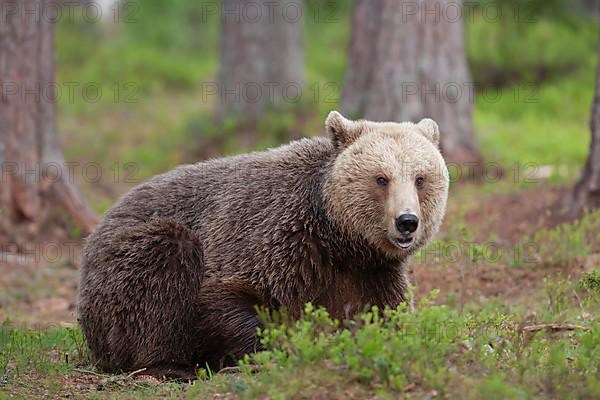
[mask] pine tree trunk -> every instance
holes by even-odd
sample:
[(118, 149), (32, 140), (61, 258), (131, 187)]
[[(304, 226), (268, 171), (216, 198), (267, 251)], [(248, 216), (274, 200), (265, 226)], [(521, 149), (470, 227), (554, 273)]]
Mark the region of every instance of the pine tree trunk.
[[(376, 120), (415, 121), (428, 117), (435, 119), (442, 129), (441, 142), (442, 150), (447, 161), (457, 163), (480, 162), (480, 157), (474, 136), (472, 122), (473, 87), (466, 59), (464, 41), (464, 25), (461, 18), (454, 19), (454, 14), (448, 12), (447, 4), (456, 2), (452, 0), (423, 0), (415, 1), (393, 0), (357, 0), (354, 7), (353, 30), (350, 46), (349, 66), (343, 91), (341, 109), (350, 116)], [(428, 14), (423, 10), (437, 10), (438, 10)]]
[(573, 191), (566, 201), (565, 206), (569, 209), (572, 216), (578, 216), (587, 210), (594, 210), (600, 208), (600, 58), (599, 60), (596, 73), (596, 84), (590, 124), (591, 134), (591, 139), (589, 155), (582, 174)]
[[(47, 220), (49, 212), (56, 205), (66, 210), (84, 231), (91, 232), (99, 218), (90, 210), (82, 196), (70, 180), (58, 142), (56, 118), (55, 85), (55, 62), (53, 36), (53, 24), (46, 18), (32, 14), (26, 15), (18, 11), (2, 13), (4, 20), (0, 26), (0, 86), (1, 90), (0, 123), (0, 162), (2, 166), (2, 187), (0, 194), (1, 219), (4, 230), (14, 232), (21, 231), (28, 237), (36, 237)], [(22, 7), (42, 9), (47, 0), (16, 1), (0, 0), (0, 9), (6, 10), (16, 4), (20, 11)]]
[(303, 3), (297, 0), (286, 0), (274, 2), (255, 2), (247, 0), (224, 0), (221, 4), (221, 19), (220, 66), (217, 93), (215, 97), (215, 116), (220, 122), (232, 116), (242, 123), (255, 123), (265, 111), (271, 108), (280, 108), (293, 105), (297, 95), (297, 88), (303, 88), (305, 81), (304, 71), (303, 32), (302, 12), (304, 12)]

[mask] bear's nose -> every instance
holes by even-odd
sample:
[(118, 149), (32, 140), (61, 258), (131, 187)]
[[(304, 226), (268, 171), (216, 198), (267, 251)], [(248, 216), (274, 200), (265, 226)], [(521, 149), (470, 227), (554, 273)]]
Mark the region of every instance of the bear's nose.
[(397, 218), (395, 224), (398, 231), (403, 235), (407, 235), (416, 231), (418, 226), (419, 220), (417, 216), (413, 214), (403, 214)]

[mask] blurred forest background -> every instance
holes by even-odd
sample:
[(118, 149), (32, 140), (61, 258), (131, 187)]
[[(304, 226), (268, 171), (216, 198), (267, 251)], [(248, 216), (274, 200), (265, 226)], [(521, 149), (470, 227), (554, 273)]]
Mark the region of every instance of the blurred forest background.
[[(87, 22), (57, 24), (57, 82), (97, 82), (104, 88), (133, 82), (135, 86), (122, 90), (122, 100), (116, 103), (106, 94), (100, 104), (87, 102), (80, 96), (59, 103), (59, 129), (67, 159), (82, 162), (97, 161), (102, 165), (134, 163), (140, 168), (135, 177), (142, 180), (184, 162), (193, 162), (205, 157), (228, 154), (276, 145), (297, 137), (321, 134), (324, 117), (329, 110), (337, 108), (343, 90), (351, 28), (351, 7), (349, 1), (313, 1), (305, 8), (303, 37), (304, 63), (305, 82), (316, 87), (312, 90), (306, 88), (300, 104), (287, 103), (289, 110), (263, 114), (250, 138), (244, 138), (234, 118), (224, 121), (224, 127), (214, 123), (212, 114), (219, 102), (216, 95), (203, 97), (203, 83), (219, 81), (219, 14), (202, 14), (207, 3), (178, 0), (167, 3), (148, 2), (127, 10), (140, 22), (114, 24), (110, 22), (91, 24)], [(506, 167), (515, 163), (554, 167), (551, 179), (558, 183), (574, 178), (580, 171), (588, 155), (590, 110), (594, 85), (597, 35), (593, 13), (569, 1), (523, 2), (520, 16), (515, 21), (512, 1), (500, 2), (505, 14), (496, 24), (485, 21), (481, 12), (473, 11), (474, 21), (466, 23), (466, 52), (474, 83), (501, 85), (503, 95), (494, 103), (493, 95), (475, 97), (473, 124), (484, 160), (499, 162)], [(108, 185), (84, 185), (94, 208), (101, 212), (111, 205), (116, 195), (126, 189)], [(274, 52), (274, 59), (263, 62), (287, 62), (285, 55)], [(123, 103), (129, 92), (138, 103)], [(520, 91), (515, 102), (514, 90)], [(391, 54), (394, 42), (388, 44)]]
[[(329, 110), (336, 108), (343, 89), (351, 27), (350, 1), (314, 1), (305, 10), (304, 51), (306, 83), (319, 85), (321, 91), (314, 102), (315, 90), (304, 89), (303, 104), (292, 104), (288, 112), (276, 112), (262, 116), (250, 141), (241, 138), (234, 118), (225, 122), (225, 129), (213, 123), (216, 95), (202, 99), (203, 82), (217, 82), (219, 67), (219, 15), (203, 15), (205, 3), (178, 0), (169, 3), (149, 2), (140, 5), (134, 16), (140, 22), (113, 24), (70, 23), (57, 25), (58, 82), (98, 82), (102, 87), (133, 82), (140, 91), (131, 96), (140, 101), (136, 104), (115, 103), (111, 96), (104, 96), (101, 104), (87, 102), (77, 95), (74, 102), (59, 103), (60, 132), (67, 160), (133, 163), (139, 165), (140, 180), (184, 162), (192, 162), (204, 157), (233, 153), (276, 145), (295, 137), (321, 134), (324, 117)], [(555, 166), (555, 181), (561, 180), (560, 167), (567, 169), (562, 179), (572, 178), (580, 172), (588, 154), (590, 112), (595, 79), (597, 33), (593, 13), (574, 7), (573, 2), (547, 1), (523, 2), (522, 14), (515, 23), (512, 1), (506, 1), (503, 18), (497, 23), (489, 23), (475, 10), (473, 23), (467, 22), (465, 43), (474, 81), (482, 86), (493, 82), (505, 89), (498, 102), (480, 96), (475, 99), (473, 121), (484, 159), (510, 166), (515, 162)], [(115, 198), (105, 191), (89, 197), (97, 210), (104, 211)], [(519, 102), (510, 90), (522, 90)], [(275, 52), (275, 62), (284, 62), (283, 57)], [(102, 185), (91, 185), (90, 190), (102, 190)], [(391, 54), (394, 42), (388, 44)]]
[[(0, 0), (3, 20), (0, 25), (0, 160), (3, 166), (0, 193), (0, 320), (35, 322), (74, 322), (79, 243), (122, 194), (150, 177), (184, 163), (272, 147), (302, 137), (324, 135), (323, 122), (330, 110), (340, 109), (347, 117), (403, 121), (431, 117), (440, 123), (443, 150), (452, 178), (447, 217), (438, 239), (414, 258), (410, 272), (418, 300), (437, 288), (442, 292), (434, 302), (447, 305), (449, 315), (488, 311), (539, 322), (572, 321), (595, 326), (594, 346), (599, 346), (597, 311), (591, 312), (579, 286), (600, 288), (600, 138), (600, 91), (597, 81), (599, 2), (591, 0), (480, 0), (475, 2), (374, 0), (278, 0), (271, 24), (252, 21), (257, 2), (238, 0), (99, 2), (76, 0), (72, 17), (63, 4), (61, 17), (52, 22), (53, 8), (36, 23), (19, 23), (24, 13), (11, 7), (69, 3), (65, 2)], [(540, 371), (553, 371), (542, 357), (519, 363), (521, 374), (505, 386), (492, 382), (489, 388), (510, 399), (514, 384), (526, 393), (528, 386), (559, 397), (578, 384), (587, 395), (600, 393), (597, 381), (584, 381), (581, 371), (527, 381), (524, 364)], [(32, 354), (57, 349), (52, 343), (20, 356), (0, 356), (0, 379), (4, 363), (6, 377)], [(419, 387), (441, 391), (444, 385), (425, 372)], [(448, 373), (445, 353), (434, 368), (425, 360), (423, 365)], [(25, 91), (41, 81), (41, 100)], [(63, 352), (81, 351), (69, 338)], [(448, 257), (447, 249), (458, 243), (458, 257)], [(244, 97), (255, 98), (257, 85), (264, 91), (257, 101), (244, 101)], [(268, 101), (267, 88), (275, 83), (273, 101)], [(598, 373), (598, 358), (585, 367)], [(222, 7), (238, 10), (224, 19)], [(68, 383), (57, 391), (78, 391)], [(455, 4), (464, 14), (456, 20)], [(286, 6), (289, 20), (280, 18)], [(88, 385), (75, 373), (77, 384)], [(72, 365), (58, 371), (73, 373)], [(26, 390), (37, 385), (27, 380)], [(436, 86), (442, 93), (427, 92)]]

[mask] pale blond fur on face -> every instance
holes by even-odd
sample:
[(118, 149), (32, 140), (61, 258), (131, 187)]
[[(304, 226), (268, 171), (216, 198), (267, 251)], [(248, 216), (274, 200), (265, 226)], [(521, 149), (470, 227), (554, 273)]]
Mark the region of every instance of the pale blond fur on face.
[[(398, 123), (388, 122), (352, 121), (333, 111), (326, 120), (326, 128), (339, 151), (325, 189), (330, 215), (353, 236), (360, 235), (372, 245), (392, 256), (400, 256), (413, 253), (427, 242), (439, 229), (445, 212), (449, 181), (446, 165), (439, 151), (439, 127), (432, 119), (425, 119), (417, 124), (409, 122)], [(415, 214), (419, 219), (419, 226), (414, 235), (414, 244), (408, 249), (401, 249), (394, 245), (391, 239), (396, 235), (395, 220), (404, 213)], [(417, 187), (416, 178), (422, 178), (422, 187)], [(383, 186), (377, 182), (388, 182)]]

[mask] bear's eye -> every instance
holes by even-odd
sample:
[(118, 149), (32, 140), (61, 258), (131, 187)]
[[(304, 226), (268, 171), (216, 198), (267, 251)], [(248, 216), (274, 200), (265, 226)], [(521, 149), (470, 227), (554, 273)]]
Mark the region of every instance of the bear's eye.
[(382, 187), (385, 187), (389, 184), (389, 180), (387, 178), (383, 177), (378, 177), (377, 180), (377, 184)]
[(416, 187), (418, 188), (422, 188), (424, 186), (425, 180), (423, 177), (420, 176), (416, 178), (415, 183)]

